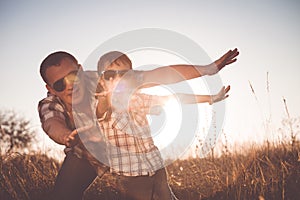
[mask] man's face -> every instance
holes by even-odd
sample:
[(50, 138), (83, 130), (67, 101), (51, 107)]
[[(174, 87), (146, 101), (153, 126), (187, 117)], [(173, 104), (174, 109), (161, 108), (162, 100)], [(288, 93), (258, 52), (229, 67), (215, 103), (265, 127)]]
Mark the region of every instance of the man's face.
[(46, 77), (48, 81), (47, 88), (49, 92), (57, 96), (64, 102), (68, 109), (70, 109), (72, 105), (73, 104), (71, 103), (76, 104), (81, 102), (84, 96), (85, 91), (84, 88), (83, 79), (79, 77), (81, 73), (76, 73), (81, 69), (80, 65), (77, 64), (66, 58), (62, 60), (59, 66), (53, 66), (49, 67), (46, 71)]

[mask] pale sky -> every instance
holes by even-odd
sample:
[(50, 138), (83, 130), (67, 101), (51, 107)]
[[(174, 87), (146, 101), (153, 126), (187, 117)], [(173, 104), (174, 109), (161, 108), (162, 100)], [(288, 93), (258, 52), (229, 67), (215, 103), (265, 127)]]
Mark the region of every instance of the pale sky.
[[(285, 115), (282, 97), (285, 97), (292, 117), (297, 117), (300, 113), (300, 98), (298, 94), (300, 83), (299, 75), (300, 29), (300, 1), (281, 1), (183, 1), (179, 2), (171, 1), (125, 1), (111, 1), (107, 2), (97, 1), (17, 1), (1, 0), (0, 5), (0, 25), (1, 29), (0, 46), (0, 59), (2, 63), (0, 70), (1, 81), (0, 88), (1, 93), (0, 106), (1, 110), (11, 109), (30, 119), (42, 138), (43, 145), (48, 145), (48, 137), (41, 131), (37, 110), (37, 102), (46, 95), (46, 89), (39, 74), (39, 66), (41, 62), (48, 54), (58, 50), (64, 50), (70, 52), (83, 64), (91, 52), (104, 42), (116, 35), (133, 30), (145, 28), (160, 28), (174, 31), (184, 35), (194, 41), (204, 49), (212, 60), (217, 59), (229, 49), (238, 47), (240, 54), (236, 63), (220, 72), (221, 79), (225, 85), (231, 85), (230, 97), (226, 102), (226, 120), (224, 130), (232, 140), (243, 141), (263, 137), (262, 123), (271, 113), (274, 129), (279, 128), (282, 119)], [(258, 104), (251, 92), (248, 81), (252, 83), (259, 100)], [(267, 72), (269, 71), (270, 99), (266, 90)], [(162, 65), (171, 63), (159, 63)]]

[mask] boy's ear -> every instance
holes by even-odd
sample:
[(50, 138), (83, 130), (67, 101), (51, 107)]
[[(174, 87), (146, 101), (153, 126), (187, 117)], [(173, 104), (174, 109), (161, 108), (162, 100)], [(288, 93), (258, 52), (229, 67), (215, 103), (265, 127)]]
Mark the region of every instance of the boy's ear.
[(104, 89), (102, 85), (100, 80), (102, 79), (99, 79), (97, 83), (96, 92), (96, 93), (100, 93), (104, 91)]
[(99, 81), (102, 87), (105, 88), (105, 80), (104, 82), (103, 77), (101, 77)]

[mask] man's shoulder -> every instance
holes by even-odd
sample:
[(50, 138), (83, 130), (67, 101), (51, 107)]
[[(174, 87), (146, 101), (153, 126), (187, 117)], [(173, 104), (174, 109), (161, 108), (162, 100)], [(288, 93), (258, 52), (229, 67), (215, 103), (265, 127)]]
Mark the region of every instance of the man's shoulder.
[(60, 99), (56, 96), (52, 94), (48, 93), (46, 98), (43, 99), (39, 101), (38, 106), (39, 111), (46, 110), (44, 109), (50, 110), (54, 110), (62, 112), (65, 112), (64, 106)]
[(58, 99), (60, 98), (55, 95), (48, 93), (47, 92), (47, 97), (44, 98), (39, 101), (39, 104), (44, 104), (48, 103), (55, 102), (59, 103), (60, 100)]

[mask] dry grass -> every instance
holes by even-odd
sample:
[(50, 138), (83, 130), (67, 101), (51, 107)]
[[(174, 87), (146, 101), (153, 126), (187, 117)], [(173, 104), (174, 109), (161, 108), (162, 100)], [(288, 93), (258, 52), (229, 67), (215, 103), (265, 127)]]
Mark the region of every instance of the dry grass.
[[(216, 159), (213, 155), (207, 158), (192, 158), (185, 160), (178, 160), (167, 167), (169, 182), (174, 192), (179, 199), (186, 200), (207, 199), (214, 200), (232, 200), (257, 199), (261, 200), (268, 199), (282, 199), (291, 200), (300, 198), (300, 144), (296, 137), (300, 134), (299, 125), (299, 120), (295, 120), (289, 114), (286, 101), (283, 97), (286, 112), (288, 117), (286, 121), (284, 132), (290, 133), (287, 140), (282, 140), (277, 143), (271, 143), (267, 141), (264, 145), (240, 149), (243, 154), (230, 152), (227, 143), (224, 147), (224, 155)], [(14, 154), (4, 155), (0, 155), (0, 200), (18, 200), (45, 199), (49, 194), (53, 186), (56, 175), (60, 166), (59, 162), (40, 153), (29, 155)], [(107, 173), (104, 177), (96, 179), (85, 193), (85, 200), (100, 199), (107, 200), (118, 199), (119, 195), (118, 191), (115, 187), (116, 179), (111, 174)], [(253, 85), (249, 82), (250, 88), (260, 109), (265, 131), (268, 132), (267, 126), (272, 126), (272, 113), (270, 107), (270, 117), (266, 118), (256, 94)], [(267, 73), (267, 93), (270, 93), (269, 73)], [(296, 128), (292, 127), (296, 124)]]
[(297, 199), (300, 195), (299, 187), (300, 189), (300, 169), (299, 148), (289, 148), (284, 145), (277, 147), (271, 147), (266, 145), (263, 147), (256, 147), (252, 149), (245, 155), (236, 155), (224, 156), (213, 160), (209, 159), (190, 159), (188, 161), (178, 161), (169, 167), (171, 185), (174, 188), (176, 195), (182, 199), (258, 199), (259, 197), (267, 199)]
[(40, 154), (32, 155), (23, 155), (16, 153), (5, 155), (0, 157), (1, 162), (0, 169), (1, 173), (0, 180), (0, 199), (43, 199), (40, 197), (46, 196), (51, 189), (54, 182), (55, 177), (59, 168), (59, 165), (57, 161), (49, 158), (45, 155)]
[[(289, 199), (297, 199), (300, 195), (300, 146), (299, 143), (293, 147), (289, 144), (281, 144), (276, 146), (268, 144), (258, 147), (252, 147), (246, 154), (242, 155), (237, 153), (223, 156), (219, 158), (213, 158), (179, 160), (167, 167), (170, 185), (177, 196), (181, 199), (187, 200), (192, 199)], [(1, 200), (10, 199), (44, 199), (49, 193), (53, 185), (56, 174), (59, 168), (59, 163), (55, 160), (48, 157), (42, 154), (27, 155), (15, 154), (1, 155), (0, 197)], [(107, 173), (102, 179), (97, 179), (87, 191), (85, 195), (85, 199), (118, 199), (118, 192), (114, 187), (115, 177)]]

